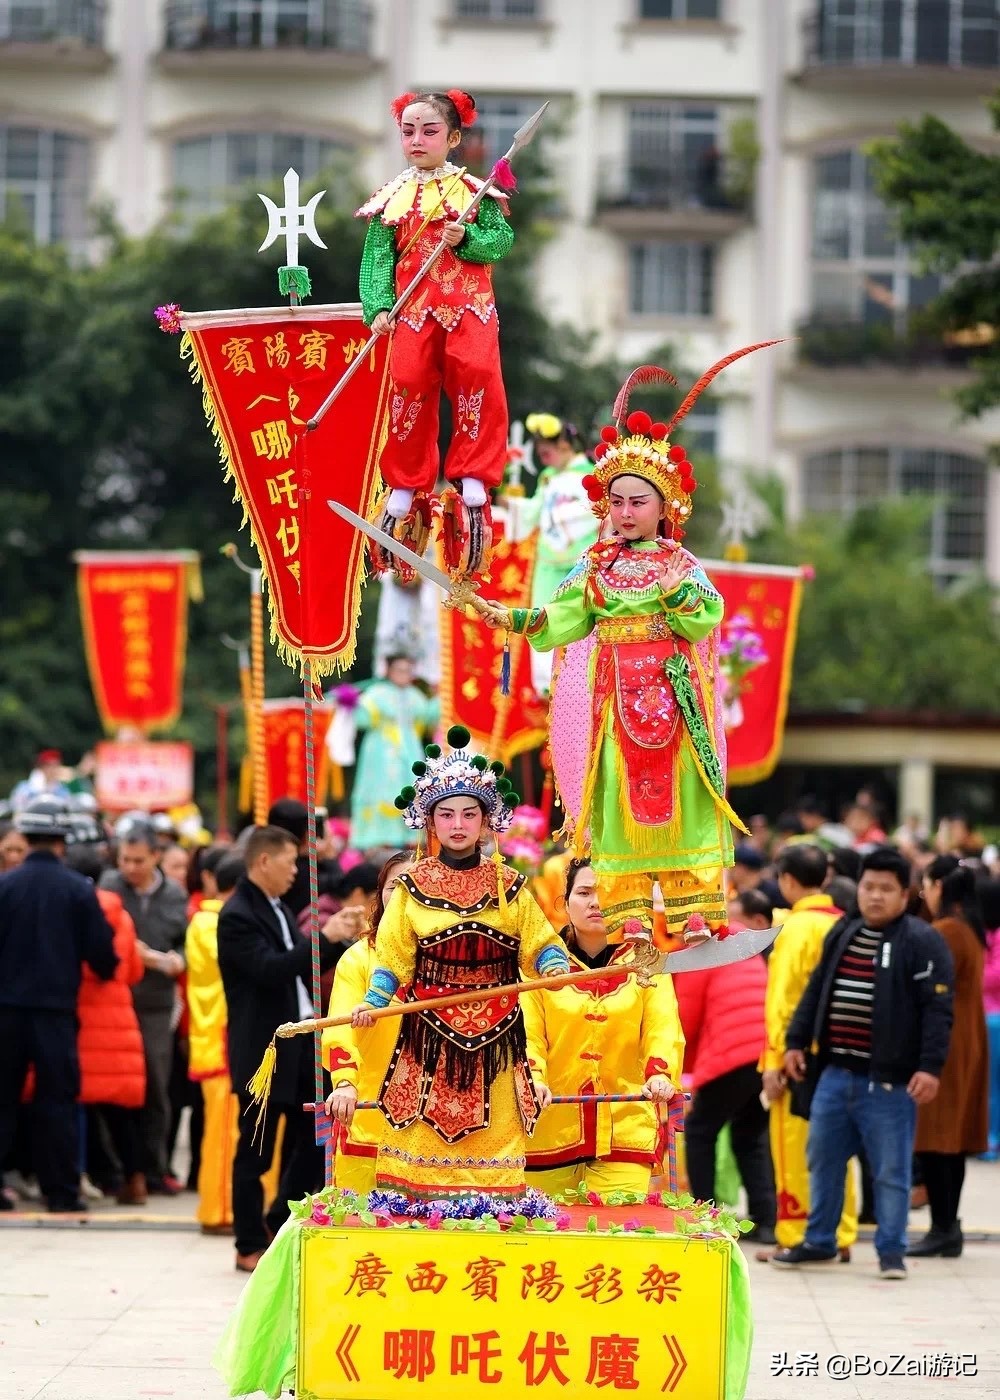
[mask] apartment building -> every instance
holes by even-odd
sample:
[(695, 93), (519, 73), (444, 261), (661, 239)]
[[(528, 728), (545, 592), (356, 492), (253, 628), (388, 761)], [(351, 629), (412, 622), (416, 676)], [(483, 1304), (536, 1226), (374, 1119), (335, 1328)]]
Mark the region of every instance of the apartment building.
[(0, 0), (0, 209), (14, 196), (42, 239), (62, 239), (85, 250), (90, 206), (111, 200), (125, 228), (140, 233), (174, 212), (190, 217), (295, 166), (304, 177), (350, 164), (368, 186), (398, 168), (398, 149), (386, 104), (405, 87), (462, 85), (476, 94), (482, 116), (464, 145), (468, 163), (488, 165), (541, 100), (550, 100), (558, 225), (538, 264), (537, 295), (552, 315), (593, 330), (627, 360), (640, 360), (665, 339), (675, 342), (684, 363), (697, 370), (742, 343), (784, 336), (785, 344), (732, 367), (697, 427), (725, 464), (776, 469), (786, 480), (792, 507), (848, 512), (886, 495), (931, 491), (937, 499), (929, 566), (944, 579), (986, 567), (1000, 581), (1000, 487), (987, 450), (1000, 436), (1000, 413), (972, 424), (959, 422), (947, 392), (962, 381), (970, 348), (913, 335), (910, 317), (939, 289), (901, 246), (872, 184), (865, 143), (930, 110), (985, 149), (1000, 149), (983, 101), (997, 84), (1000, 43), (999, 0), (205, 0)]

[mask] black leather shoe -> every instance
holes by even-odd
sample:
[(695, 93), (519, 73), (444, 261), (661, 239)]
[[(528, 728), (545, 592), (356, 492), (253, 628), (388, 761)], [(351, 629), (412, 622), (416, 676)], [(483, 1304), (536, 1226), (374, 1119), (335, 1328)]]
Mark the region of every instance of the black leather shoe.
[(960, 1222), (956, 1221), (949, 1229), (941, 1229), (933, 1225), (923, 1238), (908, 1247), (906, 1252), (908, 1257), (926, 1258), (933, 1257), (958, 1258), (962, 1253), (964, 1243)]
[(787, 1249), (779, 1250), (771, 1257), (771, 1265), (779, 1268), (831, 1263), (839, 1258), (836, 1250), (828, 1253), (817, 1249), (803, 1242)]

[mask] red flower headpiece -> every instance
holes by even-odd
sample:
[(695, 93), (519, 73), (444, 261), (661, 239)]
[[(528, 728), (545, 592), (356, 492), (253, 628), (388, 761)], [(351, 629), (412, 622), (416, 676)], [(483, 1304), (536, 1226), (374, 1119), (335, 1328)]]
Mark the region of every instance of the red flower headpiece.
[[(476, 104), (472, 96), (463, 90), (451, 89), (446, 94), (456, 107), (462, 128), (466, 128), (474, 124), (477, 118)], [(390, 105), (390, 111), (397, 125), (401, 124), (403, 113), (408, 106), (421, 98), (422, 94), (415, 92), (406, 92), (394, 99)]]
[(458, 112), (462, 127), (467, 128), (474, 124), (477, 119), (476, 103), (472, 96), (463, 90), (455, 89), (449, 89), (446, 94), (454, 104)]
[(390, 111), (398, 126), (401, 124), (402, 116), (405, 109), (416, 100), (419, 94), (412, 92), (407, 92), (394, 99), (390, 105)]

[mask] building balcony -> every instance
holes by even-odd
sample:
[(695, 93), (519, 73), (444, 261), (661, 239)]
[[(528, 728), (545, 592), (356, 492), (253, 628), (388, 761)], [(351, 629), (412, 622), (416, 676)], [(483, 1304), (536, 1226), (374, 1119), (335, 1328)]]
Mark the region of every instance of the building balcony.
[(791, 377), (806, 378), (821, 377), (833, 372), (840, 378), (858, 376), (867, 381), (872, 377), (923, 376), (938, 378), (943, 374), (966, 374), (972, 358), (982, 353), (984, 341), (981, 336), (969, 333), (950, 335), (928, 328), (916, 313), (896, 322), (867, 322), (857, 319), (815, 313), (797, 326), (797, 364), (790, 369)]
[(109, 66), (112, 60), (105, 47), (106, 0), (43, 0), (29, 5), (0, 0), (0, 68), (17, 69), (55, 66), (86, 71), (99, 71)]
[(686, 235), (706, 239), (724, 236), (746, 226), (751, 216), (753, 190), (752, 171), (743, 163), (713, 156), (694, 164), (668, 156), (660, 161), (609, 161), (600, 169), (597, 202), (597, 222), (612, 232), (629, 236), (656, 235)]
[(803, 26), (803, 63), (798, 80), (816, 89), (834, 91), (885, 91), (888, 86), (907, 92), (964, 92), (971, 98), (994, 90), (1000, 55), (1000, 20), (994, 0), (975, 0), (961, 8), (946, 0), (883, 0), (882, 7), (869, 14), (839, 14), (835, 5), (817, 4)]
[(244, 69), (274, 73), (330, 71), (367, 72), (380, 62), (372, 53), (373, 6), (365, 0), (304, 0), (291, 7), (279, 7), (274, 0), (258, 0), (250, 4), (229, 0), (169, 0), (165, 7), (165, 40), (158, 62), (163, 69), (178, 71), (232, 71)]

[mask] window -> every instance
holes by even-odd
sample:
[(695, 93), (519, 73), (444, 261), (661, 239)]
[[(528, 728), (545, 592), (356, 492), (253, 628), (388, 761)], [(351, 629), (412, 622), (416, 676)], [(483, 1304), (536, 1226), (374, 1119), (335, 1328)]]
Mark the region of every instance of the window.
[(630, 202), (711, 202), (718, 188), (720, 114), (718, 108), (711, 106), (686, 106), (654, 102), (632, 105), (629, 110), (628, 139), (628, 187)]
[(711, 316), (713, 310), (713, 277), (715, 248), (709, 244), (657, 241), (645, 241), (632, 244), (629, 249), (629, 308), (633, 315)]
[(454, 0), (454, 16), (459, 19), (487, 20), (504, 22), (531, 21), (539, 19), (540, 0)]
[(99, 0), (45, 0), (15, 0), (15, 3), (0, 3), (0, 40), (28, 43), (48, 42), (55, 38), (77, 39), (87, 44), (98, 45), (103, 41), (103, 6)]
[(13, 126), (0, 126), (0, 218), (11, 217), (24, 222), (32, 236), (40, 243), (62, 241), (79, 251), (85, 244), (88, 235), (87, 208), (89, 181), (89, 144), (85, 139), (60, 132)]
[(370, 39), (371, 6), (363, 0), (170, 0), (167, 6), (167, 46), (172, 49), (305, 47), (334, 48), (355, 52), (367, 52)]
[(821, 62), (860, 65), (885, 63), (995, 67), (1000, 59), (1000, 7), (995, 0), (829, 0), (817, 9), (818, 56)]
[(674, 20), (685, 19), (716, 20), (720, 18), (720, 0), (639, 0), (639, 18), (649, 20)]
[(981, 460), (961, 454), (920, 448), (856, 446), (810, 456), (805, 460), (803, 479), (805, 509), (821, 513), (849, 514), (873, 501), (922, 493), (934, 499), (929, 552), (931, 572), (943, 580), (977, 570), (984, 562), (986, 543), (986, 471)]
[(451, 159), (479, 171), (487, 171), (509, 149), (515, 133), (541, 105), (541, 99), (497, 95), (477, 98), (477, 121), (463, 135), (462, 143)]
[(707, 398), (703, 395), (678, 427), (678, 439), (685, 447), (690, 456), (716, 458), (718, 454), (718, 401)]
[(336, 142), (312, 136), (275, 133), (216, 133), (177, 142), (174, 147), (174, 185), (177, 204), (185, 216), (192, 219), (217, 211), (249, 185), (260, 186), (281, 178), (289, 167), (295, 168), (304, 182), (315, 178), (332, 163), (337, 153), (347, 148)]
[(859, 321), (867, 325), (888, 325), (898, 332), (905, 331), (910, 311), (923, 306), (940, 293), (942, 282), (939, 276), (919, 274), (912, 266), (907, 248), (895, 235), (887, 209), (875, 190), (871, 164), (859, 150), (846, 150), (818, 157), (814, 164), (813, 238), (813, 311), (819, 317)]

